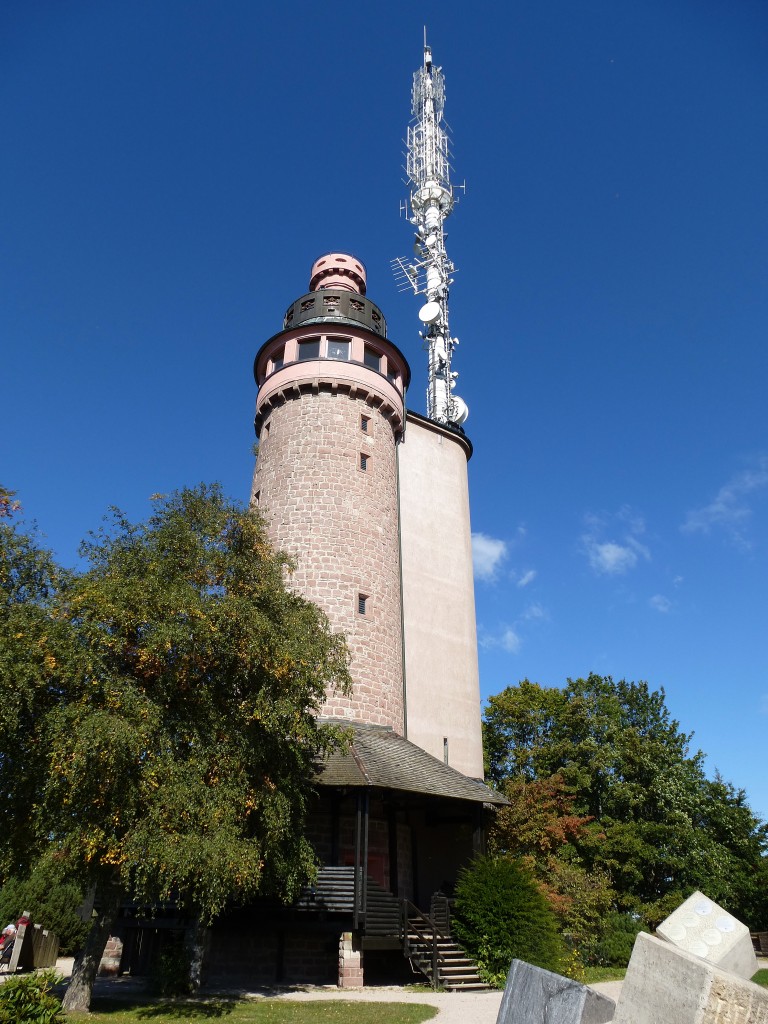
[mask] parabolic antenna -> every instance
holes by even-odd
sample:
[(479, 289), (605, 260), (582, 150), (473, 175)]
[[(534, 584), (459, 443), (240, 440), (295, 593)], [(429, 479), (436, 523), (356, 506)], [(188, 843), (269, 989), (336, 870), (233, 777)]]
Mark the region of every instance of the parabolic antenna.
[(421, 307), (419, 314), (419, 318), (423, 323), (432, 324), (438, 321), (441, 315), (441, 308), (439, 303), (435, 301), (429, 301)]
[(460, 397), (453, 395), (452, 400), (453, 422), (460, 426), (467, 420), (469, 413), (468, 405)]

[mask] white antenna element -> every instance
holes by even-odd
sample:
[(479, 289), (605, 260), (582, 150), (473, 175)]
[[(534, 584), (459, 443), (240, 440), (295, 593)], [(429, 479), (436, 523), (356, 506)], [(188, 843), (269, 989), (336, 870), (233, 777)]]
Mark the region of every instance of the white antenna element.
[(412, 121), (408, 128), (406, 169), (410, 185), (410, 220), (416, 231), (414, 250), (415, 260), (395, 259), (392, 268), (401, 290), (412, 288), (415, 294), (423, 294), (427, 300), (418, 313), (423, 325), (421, 334), (428, 352), (427, 410), (429, 418), (442, 423), (460, 426), (468, 417), (467, 405), (452, 392), (457, 373), (451, 371), (452, 353), (459, 340), (450, 336), (448, 313), (449, 288), (455, 268), (446, 253), (444, 222), (452, 211), (455, 200), (451, 184), (448, 137), (443, 121), (445, 92), (444, 79), (440, 68), (433, 66), (430, 47), (425, 44), (423, 65), (414, 75), (412, 93)]

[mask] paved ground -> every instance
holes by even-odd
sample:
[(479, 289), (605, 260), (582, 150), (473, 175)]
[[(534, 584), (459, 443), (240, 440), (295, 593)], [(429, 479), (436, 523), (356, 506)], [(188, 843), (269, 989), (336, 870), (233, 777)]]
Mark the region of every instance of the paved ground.
[[(439, 1012), (434, 1019), (441, 1024), (496, 1024), (502, 993), (498, 991), (475, 993), (435, 993), (428, 990), (407, 989), (396, 986), (371, 987), (344, 991), (332, 986), (306, 986), (280, 990), (258, 989), (244, 994), (257, 998), (274, 998), (297, 1001), (326, 1000), (340, 1000), (375, 1002), (399, 1002), (425, 1004), (437, 1007)], [(143, 988), (143, 982), (127, 978), (97, 980), (97, 991), (102, 994), (119, 991), (126, 993)], [(593, 987), (614, 999), (618, 997), (622, 982), (604, 982)], [(73, 960), (61, 958), (57, 963), (57, 970), (66, 977), (70, 976)]]

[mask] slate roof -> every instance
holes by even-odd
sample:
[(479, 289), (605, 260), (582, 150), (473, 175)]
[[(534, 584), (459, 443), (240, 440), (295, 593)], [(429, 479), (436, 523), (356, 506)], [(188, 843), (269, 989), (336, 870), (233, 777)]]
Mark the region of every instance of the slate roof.
[(388, 728), (348, 723), (353, 733), (353, 738), (347, 751), (330, 755), (319, 767), (318, 783), (323, 786), (346, 787), (371, 787), (396, 790), (481, 803), (506, 804), (506, 799), (486, 786), (483, 782), (467, 777), (398, 735)]

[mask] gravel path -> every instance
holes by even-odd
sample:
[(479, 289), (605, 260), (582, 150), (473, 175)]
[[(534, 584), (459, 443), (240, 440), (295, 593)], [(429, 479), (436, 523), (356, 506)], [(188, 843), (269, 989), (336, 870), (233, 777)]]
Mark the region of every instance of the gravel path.
[[(359, 989), (341, 990), (334, 986), (307, 986), (288, 989), (259, 989), (241, 994), (256, 998), (273, 998), (293, 1001), (334, 1000), (376, 1002), (401, 1002), (434, 1006), (439, 1010), (434, 1020), (441, 1024), (496, 1024), (502, 991), (457, 993), (435, 992), (393, 986), (371, 987)], [(98, 978), (95, 991), (103, 995), (119, 992), (124, 995), (138, 994), (144, 989), (144, 979), (133, 979), (127, 976), (119, 978)], [(617, 1001), (621, 986), (621, 981), (596, 983), (593, 988)], [(57, 970), (66, 977), (70, 977), (73, 961), (69, 958), (57, 961)]]

